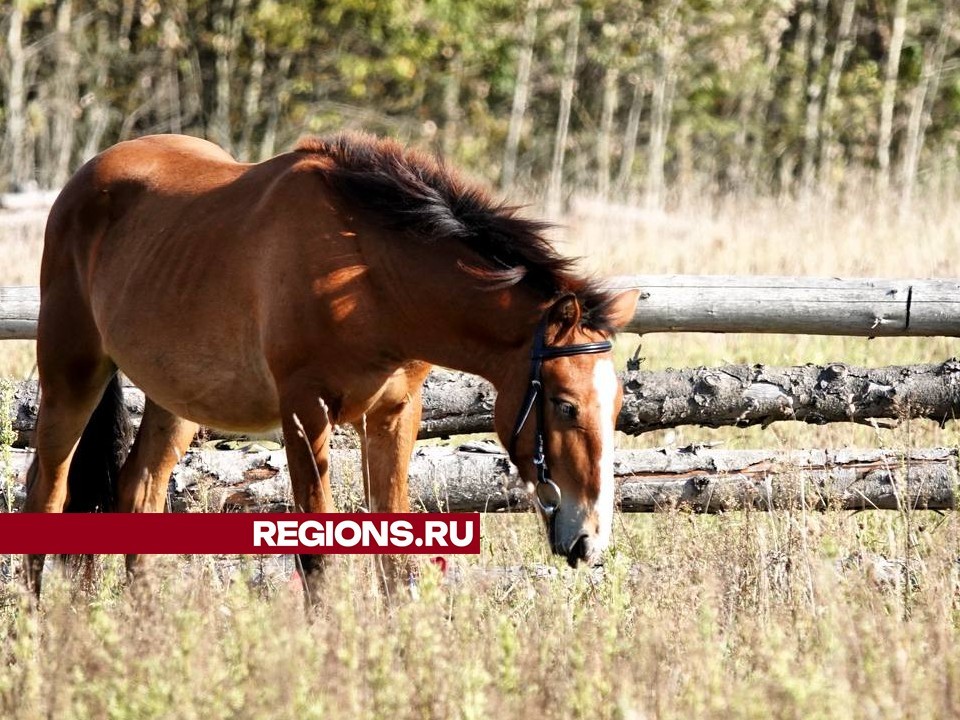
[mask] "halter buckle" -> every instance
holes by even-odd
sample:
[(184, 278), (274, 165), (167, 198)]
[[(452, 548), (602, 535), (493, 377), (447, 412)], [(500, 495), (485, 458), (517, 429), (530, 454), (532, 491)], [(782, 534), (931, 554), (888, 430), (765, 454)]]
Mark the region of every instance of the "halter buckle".
[(561, 502), (562, 496), (560, 489), (552, 480), (547, 477), (542, 477), (536, 485), (535, 494), (537, 501), (541, 510), (547, 518), (552, 517), (559, 507)]

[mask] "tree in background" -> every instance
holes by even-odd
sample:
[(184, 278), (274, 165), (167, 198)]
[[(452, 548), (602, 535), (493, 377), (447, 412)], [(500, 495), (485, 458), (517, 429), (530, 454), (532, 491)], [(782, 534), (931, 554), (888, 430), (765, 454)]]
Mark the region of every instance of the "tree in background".
[(244, 160), (257, 161), (289, 147), (303, 132), (330, 133), (347, 127), (386, 134), (435, 151), (508, 192), (545, 197), (556, 207), (575, 194), (660, 208), (678, 192), (830, 195), (849, 185), (895, 192), (905, 208), (919, 185), (955, 176), (960, 115), (957, 0), (755, 0), (712, 2), (581, 0), (478, 1), (434, 0), (292, 0), (11, 0), (0, 7), (0, 188), (57, 187), (84, 161), (113, 142), (148, 133), (183, 132), (208, 137)]

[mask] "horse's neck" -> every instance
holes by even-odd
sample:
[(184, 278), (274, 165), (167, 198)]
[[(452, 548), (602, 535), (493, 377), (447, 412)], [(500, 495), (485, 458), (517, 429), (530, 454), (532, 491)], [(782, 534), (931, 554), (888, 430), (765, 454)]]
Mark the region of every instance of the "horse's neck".
[[(423, 339), (423, 351), (425, 359), (435, 364), (482, 376), (499, 389), (512, 374), (519, 362), (524, 365), (539, 317), (539, 308), (521, 291), (485, 291), (475, 297), (476, 301), (468, 306), (461, 302), (450, 304), (445, 310), (452, 313)], [(521, 297), (507, 299), (513, 293)]]
[(438, 365), (482, 376), (498, 387), (513, 373), (518, 361), (524, 365), (534, 332), (542, 314), (543, 300), (522, 284), (493, 291), (457, 268), (455, 263), (426, 260), (421, 264), (404, 258), (403, 273), (390, 273), (395, 277), (403, 277), (412, 284), (395, 288), (392, 308), (400, 322), (397, 337), (403, 348), (403, 354)]

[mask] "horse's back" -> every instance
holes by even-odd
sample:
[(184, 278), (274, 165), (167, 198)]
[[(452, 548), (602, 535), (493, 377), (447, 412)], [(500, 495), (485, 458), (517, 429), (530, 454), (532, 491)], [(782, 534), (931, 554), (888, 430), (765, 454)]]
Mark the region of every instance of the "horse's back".
[(182, 198), (202, 193), (235, 180), (246, 168), (218, 146), (200, 138), (176, 135), (153, 135), (119, 143), (105, 150), (85, 164), (67, 183), (51, 209), (46, 228), (44, 266), (46, 271), (55, 257), (63, 260), (67, 256), (79, 265), (86, 265), (91, 242), (122, 219), (132, 209), (154, 195), (164, 195)]
[(152, 135), (116, 144), (96, 157), (96, 183), (99, 189), (106, 190), (112, 186), (132, 184), (163, 191), (176, 192), (192, 191), (200, 192), (237, 177), (246, 166), (236, 162), (231, 155), (215, 144), (200, 138), (178, 135)]
[[(258, 346), (256, 264), (242, 261), (247, 241), (240, 229), (256, 198), (256, 182), (237, 182), (251, 166), (235, 162), (229, 154), (210, 142), (186, 136), (150, 136), (112, 146), (84, 165), (66, 185), (51, 212), (46, 233), (41, 284), (42, 315), (51, 346), (62, 344), (70, 330), (56, 320), (70, 308), (82, 307), (104, 353), (169, 410), (189, 416), (181, 399), (211, 393), (242, 376), (260, 392), (239, 414), (255, 417), (251, 425), (273, 424), (273, 394)], [(222, 396), (200, 404), (200, 420), (212, 421), (210, 408), (223, 403)], [(220, 425), (244, 424), (242, 420), (228, 417)]]

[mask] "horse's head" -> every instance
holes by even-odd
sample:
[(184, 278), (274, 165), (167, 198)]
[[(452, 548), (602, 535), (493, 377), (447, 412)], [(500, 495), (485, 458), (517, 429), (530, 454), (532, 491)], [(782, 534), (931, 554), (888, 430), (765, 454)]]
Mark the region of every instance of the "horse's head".
[[(536, 331), (527, 363), (520, 366), (499, 393), (496, 411), (496, 428), (520, 473), (535, 494), (538, 511), (544, 520), (552, 552), (566, 557), (572, 567), (580, 561), (596, 565), (610, 540), (614, 502), (614, 424), (621, 407), (622, 391), (611, 356), (611, 345), (606, 333), (586, 326), (578, 299), (571, 295), (560, 299), (548, 309)], [(633, 316), (639, 291), (631, 289), (613, 297), (604, 310), (607, 327), (620, 328)]]

